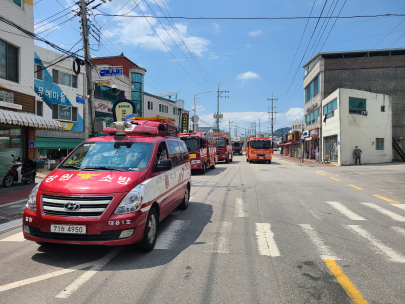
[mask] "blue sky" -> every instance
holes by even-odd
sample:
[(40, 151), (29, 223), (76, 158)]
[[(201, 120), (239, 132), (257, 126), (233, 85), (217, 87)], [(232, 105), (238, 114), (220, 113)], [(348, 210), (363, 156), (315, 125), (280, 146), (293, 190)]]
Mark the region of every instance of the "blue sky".
[[(145, 78), (145, 91), (150, 93), (181, 91), (178, 97), (185, 100), (187, 110), (191, 110), (194, 94), (217, 89), (217, 84), (221, 82), (220, 89), (229, 91), (229, 99), (220, 99), (220, 112), (225, 115), (221, 126), (227, 130), (229, 118), (241, 128), (249, 128), (252, 122), (261, 120), (261, 131), (268, 130), (268, 97), (278, 98), (276, 105), (277, 117), (274, 128), (290, 126), (296, 118), (303, 120), (303, 94), (302, 83), (303, 69), (299, 66), (318, 19), (309, 20), (300, 48), (296, 51), (308, 20), (175, 20), (175, 28), (166, 19), (155, 19), (94, 16), (90, 20), (102, 30), (101, 45), (96, 45), (97, 41), (93, 39), (92, 57), (117, 55), (122, 52), (130, 59), (147, 70)], [(326, 0), (310, 0), (290, 0), (280, 1), (258, 0), (245, 1), (237, 0), (208, 0), (204, 1), (166, 0), (109, 0), (98, 8), (108, 14), (149, 15), (163, 16), (169, 11), (171, 16), (206, 17), (259, 17), (308, 16), (313, 8), (312, 16), (319, 16)], [(334, 22), (320, 21), (302, 63), (320, 51), (339, 51), (369, 49), (381, 49), (405, 47), (405, 24), (404, 17), (381, 17), (376, 18), (338, 19), (326, 42), (326, 37)], [(80, 38), (79, 18), (67, 21), (73, 15), (68, 15), (48, 24), (40, 22), (37, 34), (55, 25), (60, 25), (39, 35), (69, 50)], [(393, 13), (405, 13), (405, 0), (347, 0), (340, 16), (371, 15)], [(35, 24), (72, 5), (74, 0), (37, 0), (34, 8)], [(199, 126), (212, 125), (214, 121), (212, 116), (216, 109), (216, 92), (202, 95), (198, 103), (197, 114), (203, 119)], [(345, 0), (328, 0), (323, 15), (337, 6), (333, 15), (337, 15)], [(102, 1), (96, 0), (90, 7)], [(80, 43), (72, 51), (79, 50)], [(321, 33), (314, 44), (320, 28)], [(180, 35), (187, 46), (180, 41)], [(48, 21), (64, 15), (60, 14)], [(93, 14), (101, 13), (94, 9)], [(325, 32), (319, 41), (325, 27)], [(131, 11), (139, 3), (138, 7)]]

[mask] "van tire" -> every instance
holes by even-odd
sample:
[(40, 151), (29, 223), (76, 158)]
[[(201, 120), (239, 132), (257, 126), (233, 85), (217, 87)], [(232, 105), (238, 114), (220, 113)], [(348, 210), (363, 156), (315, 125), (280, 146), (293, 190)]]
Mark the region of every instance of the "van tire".
[(144, 236), (139, 245), (140, 250), (146, 252), (150, 252), (154, 248), (156, 241), (157, 237), (158, 223), (159, 222), (157, 212), (155, 208), (153, 207), (152, 206), (148, 214), (147, 220), (145, 224)]
[(182, 210), (186, 210), (188, 208), (190, 195), (189, 189), (188, 185), (187, 185), (183, 199), (182, 203), (179, 206), (180, 209)]

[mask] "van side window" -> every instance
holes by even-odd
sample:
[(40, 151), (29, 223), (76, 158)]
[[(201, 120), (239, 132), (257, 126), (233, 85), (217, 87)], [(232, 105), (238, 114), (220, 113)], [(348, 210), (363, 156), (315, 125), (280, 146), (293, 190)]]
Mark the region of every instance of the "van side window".
[(181, 163), (181, 156), (179, 153), (178, 146), (176, 141), (168, 140), (167, 142), (171, 159), (172, 161), (173, 167), (179, 166)]
[(161, 142), (159, 146), (156, 158), (156, 165), (160, 164), (160, 161), (163, 159), (168, 159), (168, 156), (166, 144), (165, 142)]

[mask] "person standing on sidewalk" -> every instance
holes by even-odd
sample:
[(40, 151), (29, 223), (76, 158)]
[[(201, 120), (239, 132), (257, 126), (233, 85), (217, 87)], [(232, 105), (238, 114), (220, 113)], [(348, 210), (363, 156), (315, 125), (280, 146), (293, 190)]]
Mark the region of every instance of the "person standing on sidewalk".
[(353, 155), (355, 159), (355, 165), (357, 165), (357, 161), (359, 161), (359, 165), (361, 165), (361, 158), (362, 150), (357, 147), (359, 146), (356, 146), (354, 150)]

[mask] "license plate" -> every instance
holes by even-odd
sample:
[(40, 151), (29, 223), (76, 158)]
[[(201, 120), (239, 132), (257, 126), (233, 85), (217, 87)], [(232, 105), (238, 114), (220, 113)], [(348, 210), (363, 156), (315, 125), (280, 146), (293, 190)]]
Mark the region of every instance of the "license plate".
[(260, 159), (263, 159), (263, 157), (260, 157)]
[(84, 225), (61, 225), (51, 224), (51, 232), (53, 233), (57, 233), (76, 234), (86, 234), (86, 226)]

